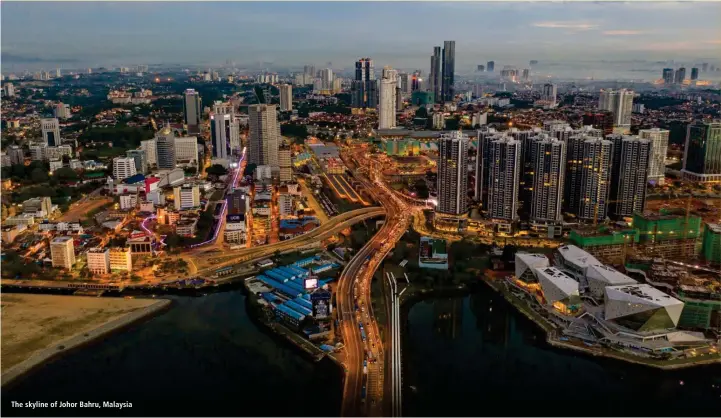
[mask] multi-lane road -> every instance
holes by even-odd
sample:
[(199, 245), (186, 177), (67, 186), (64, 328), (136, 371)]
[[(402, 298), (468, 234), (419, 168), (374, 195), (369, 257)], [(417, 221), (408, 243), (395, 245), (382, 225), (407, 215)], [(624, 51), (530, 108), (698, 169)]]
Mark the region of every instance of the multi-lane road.
[(221, 252), (214, 249), (199, 248), (190, 252), (189, 257), (197, 267), (197, 274), (207, 274), (213, 270), (251, 260), (269, 256), (278, 251), (284, 251), (295, 248), (300, 248), (323, 240), (357, 223), (367, 219), (384, 215), (385, 211), (378, 207), (369, 207), (347, 212), (331, 219), (331, 220), (306, 234), (290, 239), (267, 245)]
[[(419, 208), (401, 199), (380, 181), (373, 182), (356, 174), (355, 178), (361, 182), (381, 204), (386, 212), (386, 221), (376, 235), (359, 251), (342, 272), (336, 297), (341, 332), (345, 345), (345, 353), (344, 362), (346, 370), (341, 415), (346, 416), (384, 416), (389, 411), (399, 414), (398, 405), (392, 405), (392, 399), (384, 396), (386, 384), (385, 376), (389, 368), (396, 370), (396, 377), (399, 373), (400, 362), (386, 356), (390, 327), (386, 331), (386, 335), (381, 338), (378, 325), (372, 312), (371, 291), (371, 280), (381, 263), (410, 225), (413, 213)], [(356, 154), (353, 159), (362, 160), (362, 156)], [(359, 166), (366, 165), (360, 161)]]

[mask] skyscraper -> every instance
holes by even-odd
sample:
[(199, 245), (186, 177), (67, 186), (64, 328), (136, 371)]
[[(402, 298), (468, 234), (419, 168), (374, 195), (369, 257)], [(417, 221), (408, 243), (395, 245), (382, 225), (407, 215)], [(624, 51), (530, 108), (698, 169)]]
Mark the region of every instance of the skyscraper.
[(611, 181), (611, 187), (609, 207), (609, 214), (616, 218), (629, 217), (636, 213), (642, 213), (645, 205), (647, 177), (652, 144), (650, 140), (631, 136), (624, 136), (619, 140), (614, 140), (614, 146), (613, 173)]
[(280, 94), (280, 111), (292, 111), (292, 100), (293, 96), (292, 91), (292, 86), (289, 84), (284, 84), (279, 86)]
[(599, 109), (612, 112), (614, 120), (614, 126), (625, 127), (630, 127), (631, 123), (631, 116), (633, 104), (634, 91), (625, 89), (621, 89), (617, 90), (601, 90), (599, 101)]
[(239, 135), (239, 128), (235, 125), (234, 110), (232, 104), (216, 101), (213, 106), (213, 111), (210, 117), (210, 122), (212, 146), (212, 155), (213, 159), (227, 160), (230, 154), (231, 135)]
[(580, 187), (580, 203), (577, 217), (584, 220), (592, 220), (597, 213), (597, 220), (602, 220), (606, 218), (613, 159), (613, 142), (598, 138), (591, 138), (582, 142), (583, 157), (580, 169), (581, 176)]
[(491, 141), (496, 139), (496, 135), (500, 135), (492, 128), (482, 127), (477, 132), (477, 149), (475, 171), (475, 185), (474, 198), (481, 202), (481, 208), (483, 212), (487, 211), (488, 205), (489, 174), (490, 156), (490, 145)]
[(528, 81), (530, 77), (529, 74), (530, 74), (530, 70), (528, 69), (523, 69), (522, 72), (522, 78), (524, 81)]
[(651, 154), (648, 171), (648, 182), (655, 185), (663, 185), (665, 182), (665, 162), (667, 153), (670, 131), (658, 128), (639, 130), (639, 137), (643, 139), (647, 139), (651, 141)]
[(554, 108), (557, 106), (557, 85), (551, 83), (547, 83), (543, 85), (543, 90), (541, 100), (547, 103), (549, 107)]
[(369, 108), (375, 108), (377, 105), (377, 83), (375, 79), (373, 59), (367, 58), (362, 58), (355, 63), (355, 77), (351, 85), (351, 93), (352, 107), (364, 109)]
[(200, 133), (200, 125), (202, 113), (201, 106), (201, 99), (199, 93), (193, 89), (187, 89), (184, 94), (184, 99), (183, 103), (184, 107), (184, 119), (189, 134), (196, 134)]
[(691, 73), (690, 80), (694, 81), (698, 79), (699, 69), (695, 67), (691, 69)]
[(327, 68), (320, 70), (320, 74), (321, 84), (323, 90), (328, 90), (332, 89), (332, 84), (334, 77), (332, 69), (328, 68)]
[(681, 67), (676, 70), (676, 71), (674, 80), (675, 84), (683, 84), (685, 79), (686, 74), (686, 70), (685, 67)]
[(390, 79), (383, 77), (380, 82), (380, 91), (378, 109), (378, 129), (390, 129), (396, 127), (396, 120), (395, 116), (396, 108), (396, 83)]
[(439, 141), (438, 170), (437, 181), (438, 198), (439, 202), (436, 211), (444, 214), (457, 215), (465, 214), (467, 210), (467, 179), (468, 175), (467, 160), (469, 141), (468, 136), (458, 131), (441, 134)]
[(412, 75), (408, 73), (401, 73), (399, 76), (399, 86), (397, 86), (401, 88), (402, 93), (410, 94), (412, 91)]
[(662, 73), (662, 77), (664, 82), (664, 84), (668, 85), (673, 84), (674, 78), (674, 70), (671, 68), (664, 68)]
[(41, 124), (41, 130), (44, 143), (48, 146), (57, 146), (61, 145), (61, 140), (60, 133), (59, 122), (57, 118), (47, 118), (40, 120)]
[(382, 78), (380, 81), (380, 86), (378, 110), (379, 129), (388, 129), (396, 127), (396, 114), (397, 86), (398, 76), (397, 71), (387, 66), (382, 69)]
[(175, 136), (173, 130), (169, 127), (166, 126), (157, 133), (155, 138), (156, 148), (157, 168), (163, 170), (171, 170), (175, 168), (176, 164), (175, 141)]
[(264, 104), (249, 106), (249, 163), (259, 165), (268, 165), (272, 167), (279, 167), (278, 151), (280, 144), (280, 135), (276, 109), (276, 105), (269, 105)]
[(455, 41), (444, 41), (442, 71), (442, 77), (441, 96), (443, 97), (442, 101), (452, 101), (455, 95), (454, 79), (455, 67)]
[(505, 224), (501, 231), (510, 233), (510, 223), (518, 219), (519, 171), (521, 164), (521, 142), (508, 136), (490, 142), (489, 184), (488, 201), (489, 201), (488, 216), (492, 219), (502, 221), (499, 225)]
[(494, 72), (495, 62), (493, 61), (488, 61), (486, 67), (486, 71), (489, 72)]
[(562, 220), (561, 210), (564, 188), (564, 183), (566, 164), (566, 145), (563, 141), (553, 138), (534, 141), (532, 156), (534, 170), (531, 206), (531, 218), (532, 222), (554, 223)]
[(441, 46), (436, 46), (433, 50), (433, 54), (431, 57), (431, 66), (429, 76), (428, 86), (428, 90), (433, 93), (434, 100), (437, 102), (442, 101), (441, 96)]
[(708, 122), (696, 121), (688, 126), (684, 154), (684, 159), (682, 173), (684, 178), (692, 181), (707, 182), (721, 182), (721, 121)]

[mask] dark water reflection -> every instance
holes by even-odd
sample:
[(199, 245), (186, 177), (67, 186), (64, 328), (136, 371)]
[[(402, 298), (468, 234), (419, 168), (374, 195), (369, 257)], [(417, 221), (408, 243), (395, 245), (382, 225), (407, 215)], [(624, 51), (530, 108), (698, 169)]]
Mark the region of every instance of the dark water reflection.
[[(264, 331), (262, 326), (251, 321), (245, 307), (245, 296), (238, 290), (197, 297), (173, 297), (175, 304), (170, 310), (146, 322), (54, 361), (2, 392), (2, 411), (5, 416), (22, 414), (47, 415), (84, 415), (229, 416), (335, 416), (340, 409), (341, 379), (339, 371), (334, 365), (306, 360), (295, 348)], [(21, 410), (9, 406), (11, 401), (131, 401), (134, 408), (125, 411), (83, 409)]]
[(667, 372), (608, 359), (596, 358), (550, 347), (545, 342), (543, 332), (487, 287), (482, 287), (477, 293), (464, 297), (430, 299), (418, 303), (410, 308), (403, 346), (404, 374), (404, 416), (481, 416), (485, 415), (536, 416), (640, 415), (645, 416), (721, 416), (721, 365)]

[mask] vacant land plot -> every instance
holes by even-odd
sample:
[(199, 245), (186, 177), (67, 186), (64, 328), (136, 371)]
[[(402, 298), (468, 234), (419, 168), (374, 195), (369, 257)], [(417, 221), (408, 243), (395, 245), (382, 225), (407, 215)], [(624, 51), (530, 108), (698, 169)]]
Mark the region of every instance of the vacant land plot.
[(114, 199), (108, 198), (96, 198), (92, 199), (89, 199), (81, 203), (79, 203), (73, 206), (64, 214), (58, 219), (61, 221), (68, 222), (79, 221), (88, 217), (88, 215), (104, 206), (112, 203)]
[(36, 353), (76, 336), (80, 336), (94, 329), (131, 313), (159, 302), (151, 299), (130, 299), (24, 294), (3, 294), (1, 303), (2, 317), (1, 347), (2, 351), (2, 372), (28, 359)]

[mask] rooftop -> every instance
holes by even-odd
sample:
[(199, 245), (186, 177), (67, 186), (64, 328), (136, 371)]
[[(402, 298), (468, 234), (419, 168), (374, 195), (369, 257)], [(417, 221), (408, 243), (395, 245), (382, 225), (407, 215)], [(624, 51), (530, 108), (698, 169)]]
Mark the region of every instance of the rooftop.
[(635, 284), (631, 285), (612, 286), (606, 287), (606, 293), (608, 298), (625, 301), (630, 303), (643, 301), (658, 306), (668, 306), (682, 304), (682, 302), (647, 284)]
[(537, 276), (542, 283), (545, 280), (551, 283), (566, 295), (569, 296), (574, 294), (578, 295), (578, 282), (570, 275), (554, 267), (535, 268)]
[(638, 283), (634, 279), (606, 265), (589, 265), (587, 272), (587, 277), (590, 278), (599, 280), (609, 284), (610, 285), (620, 285)]
[(585, 268), (592, 264), (597, 265), (601, 265), (603, 264), (590, 254), (578, 247), (574, 245), (567, 245), (557, 248), (562, 257), (567, 261), (576, 265), (581, 268)]

